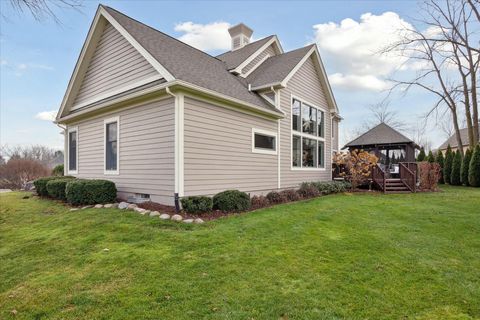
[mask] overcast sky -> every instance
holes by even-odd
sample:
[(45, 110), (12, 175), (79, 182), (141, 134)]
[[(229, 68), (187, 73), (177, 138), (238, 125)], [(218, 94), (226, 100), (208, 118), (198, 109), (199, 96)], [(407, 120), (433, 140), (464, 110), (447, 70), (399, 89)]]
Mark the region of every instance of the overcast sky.
[[(242, 21), (254, 30), (253, 38), (257, 39), (277, 33), (285, 52), (314, 42), (318, 44), (343, 120), (340, 131), (341, 144), (352, 138), (352, 132), (357, 130), (369, 116), (368, 106), (383, 100), (390, 85), (388, 81), (392, 75), (406, 77), (414, 73), (415, 65), (407, 65), (398, 70), (404, 61), (396, 57), (384, 57), (374, 53), (395, 40), (395, 31), (403, 25), (408, 25), (417, 17), (418, 9), (416, 1), (297, 1), (293, 2), (281, 1), (251, 2), (245, 1), (221, 2), (217, 1), (203, 2), (107, 1), (103, 3), (213, 55), (229, 50), (230, 42), (227, 28)], [(0, 33), (0, 144), (42, 144), (61, 149), (63, 144), (60, 129), (51, 122), (57, 111), (99, 1), (85, 1), (82, 12), (71, 10), (56, 10), (62, 26), (49, 21), (39, 23), (27, 14), (19, 15), (12, 11), (7, 1), (0, 1), (3, 15), (7, 16), (8, 20), (2, 19)], [(413, 127), (434, 103), (433, 97), (419, 90), (413, 90), (405, 96), (400, 94), (393, 95), (390, 100), (391, 109), (398, 112), (399, 117)], [(446, 138), (439, 130), (433, 129), (433, 123), (428, 125), (427, 134), (435, 148)]]

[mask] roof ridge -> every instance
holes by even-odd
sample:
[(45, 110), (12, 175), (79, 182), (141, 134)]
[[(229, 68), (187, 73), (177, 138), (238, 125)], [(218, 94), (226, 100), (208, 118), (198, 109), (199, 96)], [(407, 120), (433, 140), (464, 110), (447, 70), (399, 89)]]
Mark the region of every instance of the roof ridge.
[(99, 5), (103, 7), (110, 9), (116, 12), (117, 13), (122, 15), (144, 26), (170, 38), (180, 43), (197, 51), (203, 54), (220, 62), (224, 63), (224, 62), (216, 57), (209, 54), (182, 41), (174, 37), (155, 28), (142, 22), (123, 13), (109, 6), (105, 6), (101, 4)]
[[(267, 36), (257, 40), (249, 43), (241, 48), (240, 48), (236, 50), (235, 51), (244, 49), (245, 48), (249, 46), (258, 42), (263, 41), (268, 38), (271, 38), (277, 36), (274, 34)], [(230, 50), (225, 52), (224, 52), (215, 56), (215, 58), (217, 58), (224, 55), (234, 52), (234, 51)]]

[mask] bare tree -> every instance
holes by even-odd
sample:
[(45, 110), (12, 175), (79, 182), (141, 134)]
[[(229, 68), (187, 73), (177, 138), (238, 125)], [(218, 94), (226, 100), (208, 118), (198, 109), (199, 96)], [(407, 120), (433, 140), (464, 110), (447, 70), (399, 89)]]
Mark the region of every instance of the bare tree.
[[(14, 10), (20, 13), (28, 12), (38, 21), (42, 21), (46, 20), (51, 19), (56, 23), (60, 24), (61, 22), (55, 13), (56, 9), (74, 9), (79, 11), (82, 7), (83, 0), (9, 0), (11, 5)], [(3, 18), (6, 19), (6, 17), (2, 15)]]
[(24, 146), (19, 146), (19, 145), (11, 147), (6, 145), (0, 147), (0, 153), (4, 158), (8, 158), (10, 160), (22, 159), (23, 160), (31, 160), (36, 161), (48, 167), (63, 163), (63, 152), (55, 149), (40, 145)]
[(390, 106), (390, 102), (388, 100), (384, 100), (376, 104), (373, 104), (368, 107), (370, 111), (370, 119), (366, 120), (364, 126), (369, 129), (381, 123), (384, 123), (395, 129), (400, 130), (406, 130), (406, 123), (399, 119), (398, 112), (391, 110)]

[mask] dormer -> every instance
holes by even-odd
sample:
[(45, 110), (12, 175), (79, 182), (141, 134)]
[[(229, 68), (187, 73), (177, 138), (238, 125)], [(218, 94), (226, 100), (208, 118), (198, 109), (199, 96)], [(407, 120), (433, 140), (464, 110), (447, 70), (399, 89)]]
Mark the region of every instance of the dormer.
[(250, 43), (250, 40), (253, 33), (253, 30), (249, 28), (249, 27), (242, 23), (239, 24), (234, 26), (228, 29), (229, 35), (230, 33), (231, 39), (232, 51), (239, 49)]

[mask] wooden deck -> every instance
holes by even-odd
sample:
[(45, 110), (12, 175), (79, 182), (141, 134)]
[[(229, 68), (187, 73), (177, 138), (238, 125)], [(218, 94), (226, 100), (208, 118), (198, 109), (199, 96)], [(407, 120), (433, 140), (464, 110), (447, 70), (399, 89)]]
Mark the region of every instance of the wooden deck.
[(417, 178), (417, 164), (414, 162), (405, 162), (403, 163), (399, 163), (399, 172), (398, 177), (393, 178), (378, 165), (372, 170), (372, 180), (375, 186), (385, 193), (407, 193), (416, 192)]

